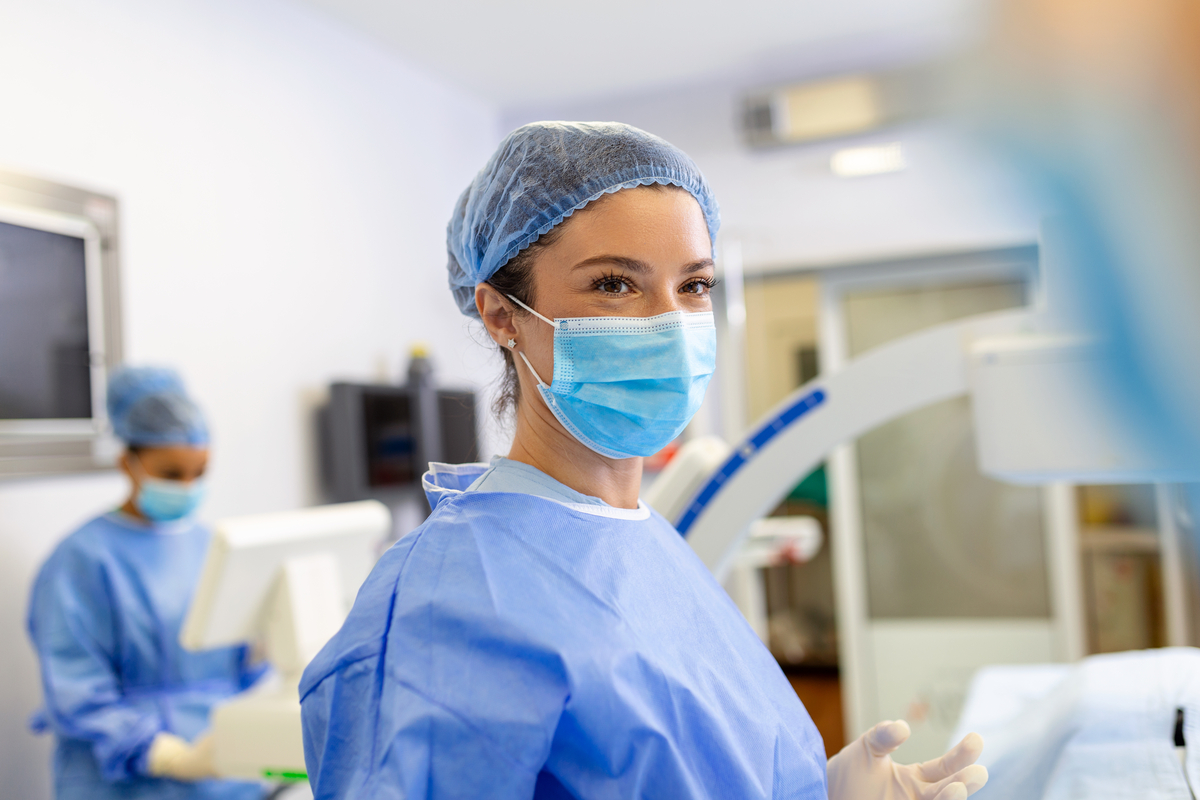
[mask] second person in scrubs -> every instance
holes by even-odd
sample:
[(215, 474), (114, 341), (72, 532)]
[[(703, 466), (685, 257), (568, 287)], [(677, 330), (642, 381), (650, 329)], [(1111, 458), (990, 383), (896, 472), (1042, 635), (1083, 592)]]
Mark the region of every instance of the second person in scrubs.
[(204, 478), (209, 456), (209, 433), (204, 418), (173, 370), (129, 367), (110, 377), (107, 406), (115, 434), (127, 445), (119, 463), (131, 482), (130, 494), (120, 508), (96, 516), (64, 539), (41, 568), (32, 592), (27, 626), (40, 663), (45, 704), (32, 721), (35, 731), (55, 733), (54, 782), (57, 800), (256, 800), (264, 795), (262, 784), (215, 780), (211, 739), (205, 735), (213, 705), (249, 687), (266, 667), (251, 665), (246, 646), (188, 653), (177, 642), (211, 535), (193, 516), (204, 495)]

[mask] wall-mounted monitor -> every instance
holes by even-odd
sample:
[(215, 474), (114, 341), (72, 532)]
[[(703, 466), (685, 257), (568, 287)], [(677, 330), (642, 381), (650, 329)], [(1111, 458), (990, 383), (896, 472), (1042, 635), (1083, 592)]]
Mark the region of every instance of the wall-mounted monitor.
[(0, 172), (0, 476), (87, 470), (110, 466), (113, 449), (105, 409), (106, 374), (120, 360), (120, 325), (117, 300), (116, 202), (113, 198), (33, 178)]
[[(380, 384), (335, 383), (330, 386), (330, 401), (321, 413), (321, 440), (323, 480), (330, 499), (339, 502), (368, 499), (394, 502), (419, 493), (420, 480), (429, 459), (458, 464), (480, 459), (474, 392), (446, 389), (436, 389), (437, 420), (421, 420), (417, 402), (411, 387)], [(423, 451), (422, 429), (425, 424), (435, 428), (434, 438), (438, 452), (430, 459)]]

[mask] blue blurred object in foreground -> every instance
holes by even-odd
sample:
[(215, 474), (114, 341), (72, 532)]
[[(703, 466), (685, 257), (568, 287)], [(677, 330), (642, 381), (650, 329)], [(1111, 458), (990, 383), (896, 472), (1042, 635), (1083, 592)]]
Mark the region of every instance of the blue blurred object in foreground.
[(1045, 275), (1050, 322), (1059, 332), (1085, 335), (1102, 349), (1087, 386), (1163, 469), (1145, 481), (1193, 481), (1200, 458), (1200, 224), (1200, 129), (1194, 123), (1200, 116), (1200, 7), (1187, 0), (1167, 0), (1149, 5), (1130, 0), (1093, 5), (1054, 0), (1011, 0), (997, 5), (991, 33), (977, 55), (963, 111), (982, 137), (1004, 155), (1040, 196), (1042, 206), (1054, 210), (1058, 252), (1053, 254), (1054, 273)]

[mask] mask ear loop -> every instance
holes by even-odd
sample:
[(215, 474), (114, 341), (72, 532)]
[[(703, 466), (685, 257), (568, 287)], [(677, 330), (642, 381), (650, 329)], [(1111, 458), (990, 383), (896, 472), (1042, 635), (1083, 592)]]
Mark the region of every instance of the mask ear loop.
[[(551, 320), (540, 314), (511, 294), (506, 296), (515, 303), (527, 311), (553, 327), (557, 330), (558, 326), (557, 321)], [(540, 386), (546, 387), (547, 385), (533, 367), (523, 352), (519, 351), (517, 353), (535, 378)]]
[(518, 354), (537, 381), (539, 385), (544, 387), (547, 386), (530, 363), (523, 352), (518, 352)]
[(514, 296), (510, 294), (506, 296), (515, 303), (530, 313), (557, 329), (558, 325), (557, 321), (549, 319), (537, 312)]

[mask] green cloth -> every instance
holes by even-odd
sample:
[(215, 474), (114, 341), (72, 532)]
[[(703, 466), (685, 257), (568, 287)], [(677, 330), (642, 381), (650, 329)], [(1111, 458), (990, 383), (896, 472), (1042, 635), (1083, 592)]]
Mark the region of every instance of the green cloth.
[(826, 465), (822, 464), (811, 472), (798, 484), (792, 490), (788, 496), (788, 500), (811, 503), (828, 509), (828, 493), (826, 471)]

